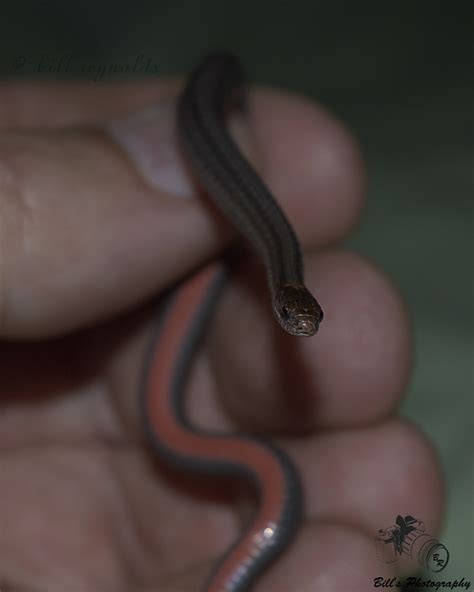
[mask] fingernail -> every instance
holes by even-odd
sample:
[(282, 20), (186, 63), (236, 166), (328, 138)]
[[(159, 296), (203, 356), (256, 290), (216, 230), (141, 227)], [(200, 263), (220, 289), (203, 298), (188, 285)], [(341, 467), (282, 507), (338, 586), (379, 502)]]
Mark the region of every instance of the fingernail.
[(129, 156), (139, 169), (146, 180), (153, 186), (180, 197), (190, 197), (195, 193), (191, 179), (185, 168), (182, 154), (179, 146), (176, 121), (176, 102), (169, 99), (163, 99), (150, 106), (107, 124), (106, 128), (113, 138)]
[[(196, 194), (195, 186), (191, 177), (179, 145), (176, 117), (176, 101), (167, 99), (159, 101), (153, 105), (120, 119), (107, 123), (105, 127), (116, 142), (121, 146), (134, 162), (147, 181), (153, 186), (180, 197), (190, 197)], [(253, 160), (255, 143), (248, 125), (241, 113), (235, 113), (229, 120), (229, 131), (241, 150), (249, 159)]]

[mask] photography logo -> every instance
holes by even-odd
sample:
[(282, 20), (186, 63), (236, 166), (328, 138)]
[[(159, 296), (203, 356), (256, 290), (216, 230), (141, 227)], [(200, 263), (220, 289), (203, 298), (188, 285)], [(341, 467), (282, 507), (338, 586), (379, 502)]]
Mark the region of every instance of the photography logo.
[(433, 572), (440, 572), (447, 566), (449, 559), (449, 553), (446, 547), (431, 535), (425, 531), (424, 523), (409, 515), (404, 517), (397, 515), (394, 525), (379, 530), (375, 540), (377, 555), (381, 561), (388, 564), (395, 562), (403, 555), (407, 556), (416, 561), (423, 567)]

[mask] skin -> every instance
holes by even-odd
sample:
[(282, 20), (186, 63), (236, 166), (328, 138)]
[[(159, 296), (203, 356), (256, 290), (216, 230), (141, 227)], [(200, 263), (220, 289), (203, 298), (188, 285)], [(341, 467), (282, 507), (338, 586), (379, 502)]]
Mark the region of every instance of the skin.
[[(184, 273), (217, 254), (233, 238), (233, 231), (189, 189), (188, 200), (147, 182), (140, 167), (99, 126), (160, 98), (166, 106), (177, 96), (179, 81), (120, 85), (3, 84), (0, 91), (0, 273), (0, 492), (0, 587), (1, 591), (127, 591), (146, 592), (195, 590), (220, 552), (236, 538), (251, 501), (245, 491), (226, 481), (200, 482), (169, 471), (151, 456), (143, 440), (137, 409), (137, 390), (153, 312), (148, 299)], [(390, 577), (399, 563), (386, 566), (378, 561), (372, 541), (378, 529), (391, 525), (398, 513), (418, 516), (433, 535), (439, 530), (443, 507), (443, 486), (435, 451), (417, 428), (395, 414), (411, 371), (410, 327), (405, 307), (392, 283), (370, 263), (335, 246), (354, 228), (364, 203), (365, 174), (359, 150), (351, 135), (325, 110), (302, 97), (266, 89), (252, 91), (248, 126), (234, 121), (238, 137), (283, 206), (304, 246), (308, 281), (324, 308), (325, 318), (317, 337), (299, 340), (283, 333), (274, 322), (259, 267), (245, 258), (225, 290), (194, 368), (189, 390), (190, 416), (200, 425), (223, 429), (241, 428), (271, 435), (288, 451), (301, 471), (306, 495), (306, 521), (294, 545), (260, 581), (255, 592), (369, 590), (374, 576)], [(158, 171), (170, 166), (189, 182), (186, 167), (178, 154), (172, 163), (158, 159)]]

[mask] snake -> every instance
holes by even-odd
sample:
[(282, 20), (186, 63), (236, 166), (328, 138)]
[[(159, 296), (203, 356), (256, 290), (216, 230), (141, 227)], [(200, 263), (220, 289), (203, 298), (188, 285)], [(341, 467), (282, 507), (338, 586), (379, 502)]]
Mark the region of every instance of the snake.
[[(193, 425), (185, 410), (185, 395), (195, 355), (204, 337), (223, 287), (230, 273), (230, 268), (223, 260), (213, 260), (185, 278), (169, 291), (161, 301), (143, 373), (141, 404), (144, 429), (152, 449), (165, 464), (195, 476), (228, 476), (246, 480), (258, 495), (258, 506), (237, 539), (217, 560), (199, 589), (205, 592), (242, 592), (250, 590), (262, 575), (291, 543), (301, 523), (303, 514), (303, 496), (300, 475), (286, 452), (271, 441), (253, 434), (212, 432)], [(215, 51), (204, 57), (192, 71), (179, 97), (176, 118), (181, 149), (195, 179), (211, 201), (237, 231), (263, 265), (268, 286), (270, 306), (279, 325), (290, 335), (309, 337), (316, 333), (323, 318), (321, 306), (305, 285), (302, 251), (295, 233), (275, 198), (239, 148), (229, 129), (228, 119), (235, 112), (245, 112), (247, 83), (244, 70), (238, 58), (228, 51)]]

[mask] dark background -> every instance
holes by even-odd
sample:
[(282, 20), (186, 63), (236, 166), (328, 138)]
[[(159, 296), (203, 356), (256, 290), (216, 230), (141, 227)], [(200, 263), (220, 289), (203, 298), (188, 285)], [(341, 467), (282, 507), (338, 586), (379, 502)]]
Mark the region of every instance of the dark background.
[[(223, 47), (233, 50), (242, 58), (252, 79), (304, 92), (326, 105), (355, 132), (365, 152), (370, 182), (367, 214), (349, 245), (378, 263), (399, 285), (412, 312), (415, 327), (416, 371), (402, 411), (430, 435), (442, 459), (448, 482), (448, 517), (442, 539), (451, 553), (450, 564), (439, 579), (472, 578), (473, 533), (473, 373), (473, 348), (472, 271), (473, 267), (472, 156), (472, 11), (470, 2), (401, 1), (397, 2), (356, 1), (230, 2), (157, 1), (153, 2), (96, 4), (40, 2), (3, 5), (0, 26), (0, 72), (3, 78), (83, 78), (93, 83), (100, 74), (83, 72), (83, 66), (130, 68), (140, 54), (151, 61), (150, 76), (185, 73), (207, 49)], [(53, 69), (71, 55), (69, 71), (38, 72), (39, 63), (49, 63)], [(106, 72), (103, 81), (144, 76), (137, 72)]]

